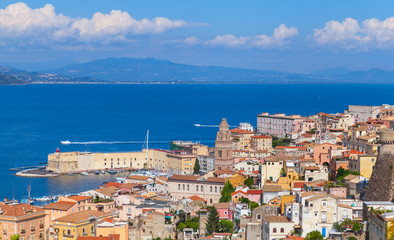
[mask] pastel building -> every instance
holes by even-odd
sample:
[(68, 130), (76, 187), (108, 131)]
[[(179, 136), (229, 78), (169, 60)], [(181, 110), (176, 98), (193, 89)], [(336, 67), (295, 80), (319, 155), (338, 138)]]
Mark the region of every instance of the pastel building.
[(301, 123), (306, 119), (300, 115), (296, 115), (286, 116), (285, 114), (281, 114), (269, 115), (270, 114), (265, 112), (257, 115), (257, 133), (267, 135), (274, 135), (280, 137), (285, 137), (293, 133), (297, 132), (301, 132)]

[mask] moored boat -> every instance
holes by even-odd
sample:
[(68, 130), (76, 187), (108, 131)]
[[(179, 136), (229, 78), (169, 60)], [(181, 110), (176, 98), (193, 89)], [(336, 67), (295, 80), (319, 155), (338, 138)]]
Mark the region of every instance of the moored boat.
[(93, 172), (95, 173), (93, 174), (99, 175), (100, 173), (101, 172), (97, 170)]
[(116, 174), (118, 172), (115, 170), (109, 170), (108, 173), (111, 174)]
[(73, 176), (75, 174), (71, 173), (68, 173), (69, 176)]
[(89, 175), (88, 172), (81, 172), (81, 175), (84, 176), (88, 176)]

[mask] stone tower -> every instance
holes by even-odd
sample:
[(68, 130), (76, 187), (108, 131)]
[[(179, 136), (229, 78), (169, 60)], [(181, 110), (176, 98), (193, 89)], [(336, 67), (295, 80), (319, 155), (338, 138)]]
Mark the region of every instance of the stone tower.
[(394, 200), (394, 130), (385, 129), (380, 132), (380, 141), (382, 145), (373, 171), (369, 183), (367, 192), (364, 201), (390, 201)]
[(221, 123), (219, 127), (219, 132), (217, 132), (217, 137), (215, 143), (215, 170), (222, 170), (227, 169), (232, 170), (233, 166), (233, 161), (232, 142), (231, 133), (229, 130), (229, 126), (225, 118), (223, 118)]

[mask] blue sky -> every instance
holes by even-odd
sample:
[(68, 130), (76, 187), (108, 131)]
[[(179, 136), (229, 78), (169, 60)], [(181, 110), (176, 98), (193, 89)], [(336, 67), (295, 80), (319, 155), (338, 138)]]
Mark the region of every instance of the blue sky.
[(289, 0), (255, 1), (189, 0), (185, 1), (165, 0), (142, 0), (138, 1), (124, 0), (89, 0), (45, 1), (37, 0), (20, 2), (16, 1), (2, 0), (0, 4), (0, 62), (27, 69), (44, 69), (74, 62), (79, 62), (108, 57), (152, 57), (171, 60), (179, 63), (241, 67), (306, 73), (325, 68), (344, 67), (354, 70), (364, 70), (372, 68), (379, 68), (394, 70), (394, 1), (375, 1), (351, 0), (343, 1)]

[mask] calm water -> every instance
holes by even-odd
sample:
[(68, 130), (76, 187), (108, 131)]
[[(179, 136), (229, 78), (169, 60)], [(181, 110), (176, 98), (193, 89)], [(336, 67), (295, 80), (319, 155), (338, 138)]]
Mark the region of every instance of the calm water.
[[(79, 150), (104, 151), (116, 151), (141, 150), (143, 144), (117, 144), (95, 145), (71, 145), (65, 146), (60, 144), (61, 140), (80, 141), (127, 141), (136, 140), (143, 141), (147, 130), (150, 130), (151, 141), (196, 140), (211, 144), (215, 137), (217, 128), (194, 127), (193, 123), (208, 124), (219, 124), (222, 117), (226, 117), (232, 126), (244, 121), (256, 124), (256, 114), (263, 112), (310, 115), (320, 112), (334, 113), (344, 111), (348, 104), (373, 105), (394, 104), (394, 85), (29, 85), (25, 86), (0, 86), (0, 178), (3, 182), (0, 192), (0, 198), (7, 196), (19, 199), (27, 197), (27, 187), (31, 181), (32, 189), (32, 196), (37, 197), (62, 193), (82, 191), (97, 187), (101, 182), (113, 179), (113, 175), (105, 175), (84, 177), (80, 176), (51, 178), (27, 178), (17, 177), (8, 169), (14, 167), (36, 165), (47, 161), (47, 154), (59, 147), (61, 151)], [(151, 147), (168, 149), (168, 144), (152, 144)]]

